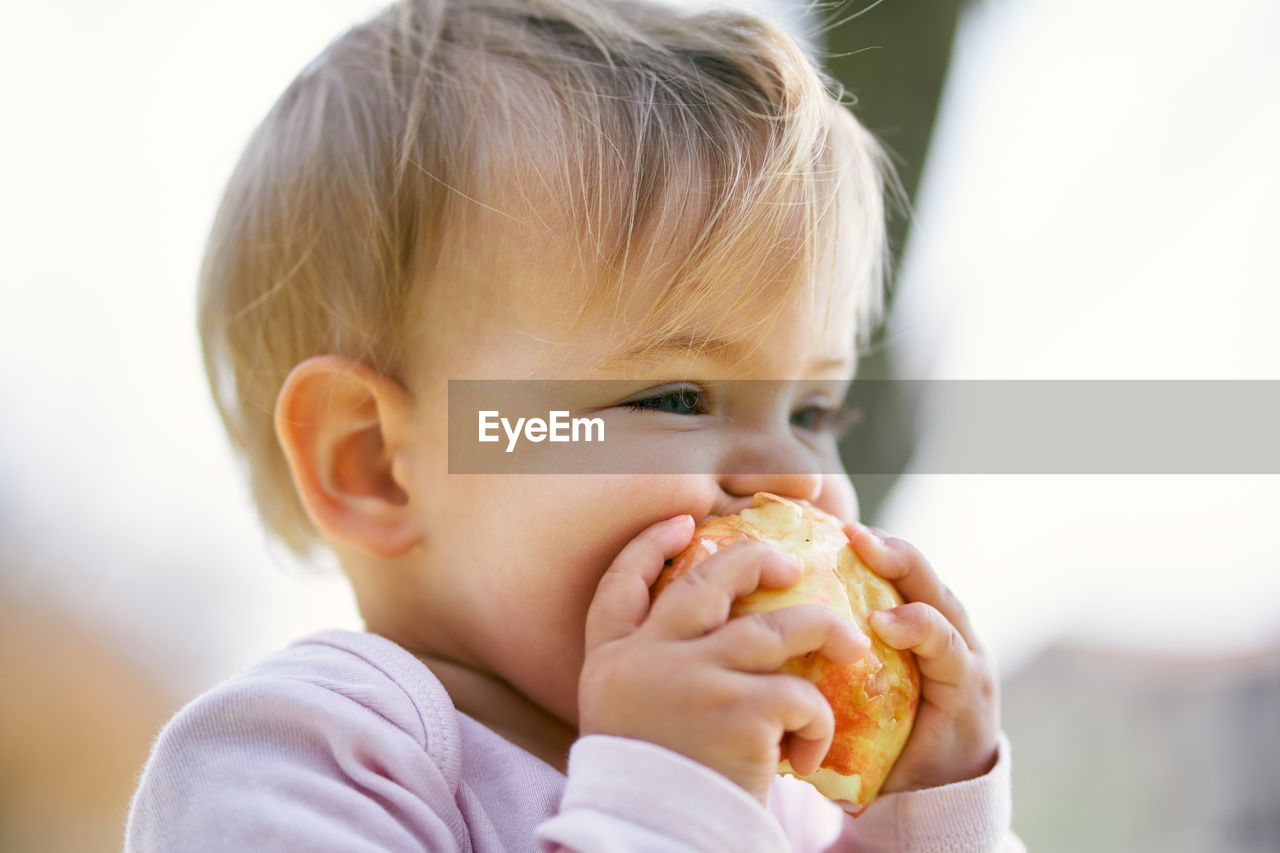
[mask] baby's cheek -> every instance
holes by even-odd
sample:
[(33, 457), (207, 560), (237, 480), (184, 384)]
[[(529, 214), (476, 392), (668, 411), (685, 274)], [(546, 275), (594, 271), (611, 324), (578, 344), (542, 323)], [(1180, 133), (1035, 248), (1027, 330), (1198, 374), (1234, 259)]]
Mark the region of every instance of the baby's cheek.
[(817, 504), (819, 508), (825, 510), (845, 522), (859, 521), (859, 505), (855, 490), (850, 479), (845, 475), (831, 475), (824, 478), (823, 491)]

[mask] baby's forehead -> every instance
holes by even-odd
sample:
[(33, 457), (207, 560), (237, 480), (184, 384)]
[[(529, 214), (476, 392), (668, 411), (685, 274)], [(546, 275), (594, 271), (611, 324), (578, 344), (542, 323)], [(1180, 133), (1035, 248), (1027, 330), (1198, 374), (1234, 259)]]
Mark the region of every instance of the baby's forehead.
[(855, 293), (849, 282), (827, 277), (794, 282), (763, 281), (746, 271), (722, 278), (714, 288), (703, 283), (665, 279), (640, 268), (618, 280), (566, 263), (561, 253), (523, 249), (509, 240), (509, 251), (486, 267), (479, 280), (459, 288), (466, 297), (466, 308), (439, 311), (428, 321), (443, 334), (452, 334), (454, 348), (465, 350), (481, 361), (515, 351), (525, 356), (509, 379), (530, 376), (571, 378), (587, 376), (620, 379), (661, 376), (686, 371), (729, 378), (757, 375), (778, 378), (783, 365), (792, 373), (817, 361), (825, 373), (852, 374), (855, 345)]

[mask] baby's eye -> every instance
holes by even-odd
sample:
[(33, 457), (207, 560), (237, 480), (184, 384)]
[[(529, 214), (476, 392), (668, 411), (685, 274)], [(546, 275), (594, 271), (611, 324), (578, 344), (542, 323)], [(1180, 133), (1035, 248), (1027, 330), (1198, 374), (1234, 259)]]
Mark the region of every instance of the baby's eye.
[(830, 433), (840, 437), (860, 420), (860, 413), (854, 409), (814, 404), (799, 409), (792, 413), (790, 420), (792, 425), (811, 432), (820, 433)]
[(639, 399), (628, 401), (620, 405), (630, 409), (652, 411), (685, 415), (698, 415), (708, 413), (709, 408), (706, 394), (702, 390), (692, 386), (681, 386), (676, 388)]

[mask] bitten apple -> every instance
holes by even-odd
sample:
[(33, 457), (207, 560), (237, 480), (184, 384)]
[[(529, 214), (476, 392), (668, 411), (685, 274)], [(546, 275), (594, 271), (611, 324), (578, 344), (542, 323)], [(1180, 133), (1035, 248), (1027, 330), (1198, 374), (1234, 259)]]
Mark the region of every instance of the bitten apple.
[(785, 590), (760, 589), (734, 602), (730, 618), (804, 604), (815, 604), (830, 608), (871, 638), (871, 650), (856, 663), (840, 667), (816, 653), (788, 660), (780, 671), (812, 680), (829, 702), (836, 722), (833, 743), (816, 773), (797, 775), (784, 759), (778, 770), (804, 780), (851, 813), (859, 813), (876, 795), (909, 736), (919, 699), (920, 675), (912, 653), (887, 647), (868, 626), (868, 613), (904, 603), (894, 587), (857, 560), (838, 518), (811, 506), (763, 492), (755, 494), (752, 506), (735, 515), (710, 519), (696, 529), (692, 543), (666, 566), (652, 589), (655, 597), (671, 582), (729, 543), (743, 538), (766, 541), (801, 558), (804, 563), (800, 580)]

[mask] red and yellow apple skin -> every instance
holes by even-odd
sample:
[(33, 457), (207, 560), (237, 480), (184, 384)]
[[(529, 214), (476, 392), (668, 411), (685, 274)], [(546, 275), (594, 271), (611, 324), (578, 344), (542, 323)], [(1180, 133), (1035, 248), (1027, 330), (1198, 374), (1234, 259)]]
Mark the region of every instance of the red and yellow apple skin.
[(760, 589), (735, 601), (730, 618), (804, 604), (815, 604), (830, 608), (871, 638), (871, 650), (855, 664), (840, 667), (817, 653), (788, 660), (780, 671), (812, 680), (829, 702), (836, 722), (833, 743), (817, 771), (807, 775), (796, 774), (784, 759), (778, 771), (804, 780), (855, 815), (874, 799), (910, 734), (920, 695), (920, 675), (912, 653), (890, 648), (874, 634), (867, 621), (870, 611), (898, 606), (904, 602), (893, 586), (857, 560), (838, 518), (811, 506), (763, 492), (755, 494), (752, 506), (738, 514), (708, 520), (696, 529), (692, 543), (666, 566), (652, 588), (655, 598), (665, 586), (729, 543), (743, 538), (766, 541), (801, 558), (804, 563), (800, 580), (785, 590)]

